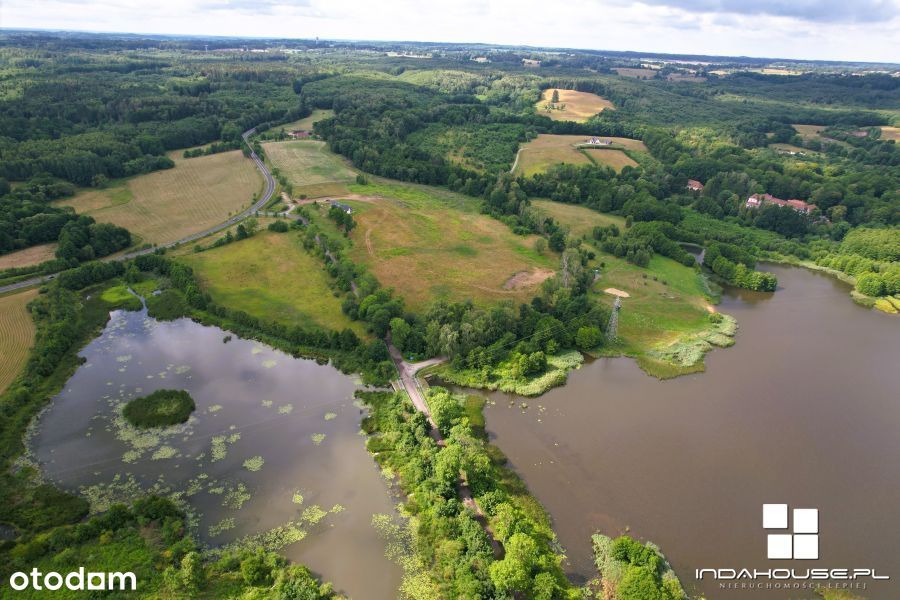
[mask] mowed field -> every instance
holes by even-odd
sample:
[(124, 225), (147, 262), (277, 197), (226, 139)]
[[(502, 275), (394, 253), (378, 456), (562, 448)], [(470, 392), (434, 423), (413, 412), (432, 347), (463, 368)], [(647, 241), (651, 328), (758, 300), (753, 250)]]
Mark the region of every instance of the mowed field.
[(443, 190), (403, 184), (372, 183), (364, 186), (350, 186), (357, 198), (342, 200), (353, 207), (357, 225), (352, 233), (353, 247), (348, 251), (352, 260), (367, 266), (384, 287), (393, 287), (405, 300), (408, 307), (415, 311), (426, 310), (434, 300), (465, 301), (470, 299), (482, 305), (508, 300), (525, 303), (535, 295), (541, 283), (553, 274), (558, 264), (558, 255), (548, 250), (541, 255), (533, 249), (535, 236), (518, 236), (497, 220), (481, 214), (476, 200)]
[(109, 222), (124, 227), (141, 238), (142, 242), (160, 244), (172, 242), (225, 221), (229, 216), (250, 205), (262, 190), (263, 180), (252, 161), (244, 157), (240, 151), (231, 151), (212, 155), (186, 159), (174, 152), (169, 155), (176, 162), (174, 168), (138, 176), (112, 184), (106, 189), (84, 191), (59, 203), (74, 207), (77, 213), (90, 215), (100, 222)]
[(821, 131), (825, 129), (826, 125), (812, 125), (792, 124), (792, 126), (802, 138), (807, 139), (818, 138)]
[(589, 148), (583, 150), (579, 147), (588, 142), (590, 136), (572, 135), (540, 134), (533, 140), (521, 146), (514, 172), (528, 176), (545, 171), (551, 166), (561, 163), (580, 165), (593, 163), (607, 165), (619, 172), (624, 166), (634, 166), (638, 164), (621, 150), (626, 149), (631, 151), (646, 152), (646, 146), (640, 141), (627, 138), (609, 137), (601, 138), (613, 142), (613, 146)]
[(274, 320), (291, 325), (339, 331), (349, 327), (362, 337), (366, 334), (361, 323), (352, 321), (341, 311), (341, 300), (335, 297), (329, 285), (329, 278), (320, 261), (305, 251), (296, 232), (278, 233), (262, 231), (252, 237), (200, 253), (184, 255), (178, 259), (193, 268), (204, 290), (209, 292), (214, 300), (257, 317)]
[(315, 140), (298, 140), (283, 142), (269, 142), (262, 145), (269, 161), (283, 173), (292, 185), (294, 198), (303, 195), (312, 198), (347, 193), (347, 184), (355, 179), (356, 173), (346, 165), (341, 158), (330, 152), (324, 142)]
[(39, 294), (36, 288), (20, 292), (0, 297), (0, 358), (0, 393), (3, 393), (25, 364), (29, 351), (33, 344), (35, 329), (31, 316), (26, 305)]
[(606, 226), (614, 224), (624, 231), (625, 219), (619, 216), (602, 213), (579, 205), (569, 204), (548, 200), (531, 200), (532, 206), (552, 217), (556, 222), (568, 227), (571, 235), (578, 237), (586, 234), (590, 235), (595, 226)]
[(314, 109), (312, 113), (307, 117), (287, 124), (277, 126), (273, 129), (282, 129), (288, 132), (296, 130), (312, 130), (314, 123), (330, 117), (334, 115), (334, 111), (329, 109)]
[(613, 68), (619, 76), (634, 78), (645, 79), (653, 78), (657, 74), (657, 70), (641, 68)]
[(0, 270), (14, 268), (30, 266), (35, 265), (54, 258), (57, 245), (56, 243), (47, 243), (23, 249), (0, 256)]
[(900, 141), (900, 127), (881, 126), (881, 140), (889, 140)]
[(608, 100), (598, 95), (586, 92), (581, 92), (573, 90), (557, 89), (559, 96), (559, 105), (564, 105), (563, 110), (555, 109), (547, 110), (553, 95), (554, 88), (543, 91), (541, 100), (537, 103), (536, 108), (539, 114), (548, 116), (553, 120), (563, 120), (583, 122), (604, 110), (614, 109), (613, 104)]

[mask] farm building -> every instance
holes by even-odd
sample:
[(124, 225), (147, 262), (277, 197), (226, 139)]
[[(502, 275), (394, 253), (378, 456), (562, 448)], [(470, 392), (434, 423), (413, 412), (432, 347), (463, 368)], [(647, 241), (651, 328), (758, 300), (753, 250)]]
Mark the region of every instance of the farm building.
[(702, 183), (696, 180), (689, 179), (687, 183), (686, 188), (692, 191), (702, 191), (704, 187)]
[(298, 139), (307, 138), (311, 136), (311, 132), (307, 130), (296, 130), (289, 132), (288, 136), (294, 139)]
[(588, 140), (588, 144), (593, 145), (604, 146), (608, 146), (612, 145), (612, 140), (607, 139), (603, 139), (596, 137), (592, 137)]
[(337, 208), (344, 212), (348, 214), (352, 214), (352, 207), (334, 200), (327, 200), (328, 204), (332, 207)]
[(541, 66), (541, 61), (534, 59), (527, 59), (523, 58), (522, 61), (524, 67), (536, 68)]
[(764, 205), (769, 204), (785, 207), (789, 207), (798, 212), (809, 215), (817, 208), (816, 205), (797, 199), (784, 200), (775, 197), (767, 193), (765, 194), (754, 194), (748, 198), (745, 204), (746, 208), (759, 208)]

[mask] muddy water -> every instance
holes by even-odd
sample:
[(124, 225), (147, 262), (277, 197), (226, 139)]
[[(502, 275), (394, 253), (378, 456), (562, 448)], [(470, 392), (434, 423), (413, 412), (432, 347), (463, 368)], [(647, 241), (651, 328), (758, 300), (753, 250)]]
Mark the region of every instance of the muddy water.
[[(400, 568), (384, 557), (385, 544), (371, 524), (373, 514), (394, 514), (393, 501), (358, 432), (362, 412), (351, 397), (357, 387), (351, 378), (326, 365), (294, 358), (257, 343), (235, 338), (224, 344), (225, 331), (184, 320), (164, 323), (148, 318), (145, 313), (115, 312), (104, 333), (81, 352), (86, 361), (34, 426), (30, 447), (47, 477), (65, 488), (82, 492), (99, 506), (149, 490), (180, 496), (189, 508), (202, 543), (215, 547), (293, 523), (290, 531), (268, 537), (291, 542), (279, 550), (287, 557), (301, 562), (354, 598), (394, 599), (401, 575)], [(198, 407), (189, 422), (158, 435), (142, 433), (129, 427), (119, 416), (123, 402), (161, 388), (187, 389)]]
[[(567, 385), (519, 407), (522, 399), (495, 393), (487, 410), (487, 428), (553, 518), (556, 530), (570, 557), (569, 571), (583, 577), (594, 576), (588, 537), (594, 529), (614, 536), (630, 527), (632, 535), (658, 542), (689, 590), (704, 592), (708, 598), (812, 598), (812, 592), (722, 590), (715, 584), (695, 581), (696, 568), (873, 568), (892, 577), (892, 581), (858, 592), (870, 598), (900, 597), (900, 343), (900, 319), (861, 308), (849, 299), (846, 286), (827, 276), (802, 269), (769, 267), (778, 276), (781, 288), (776, 294), (728, 293), (719, 308), (738, 319), (740, 326), (736, 346), (707, 355), (707, 372), (663, 382), (648, 377), (629, 359), (598, 359), (572, 374)], [(761, 515), (763, 503), (786, 503), (794, 507), (812, 507), (820, 510), (820, 561), (768, 561)]]

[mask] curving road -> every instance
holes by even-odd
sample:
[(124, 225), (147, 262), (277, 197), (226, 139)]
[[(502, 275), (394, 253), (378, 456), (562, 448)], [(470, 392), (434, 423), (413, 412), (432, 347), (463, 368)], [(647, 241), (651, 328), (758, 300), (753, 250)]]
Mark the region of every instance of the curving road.
[[(250, 207), (215, 226), (169, 243), (157, 246), (133, 251), (107, 260), (122, 261), (154, 252), (158, 248), (169, 248), (192, 242), (225, 229), (261, 210), (274, 195), (276, 185), (273, 177), (263, 161), (256, 155), (249, 141), (250, 136), (256, 133), (255, 127), (245, 131), (242, 135), (243, 142), (251, 149), (250, 156), (265, 179), (266, 186), (263, 195)], [(55, 278), (57, 274), (51, 274), (25, 280), (4, 286), (0, 286), (0, 294), (15, 290), (24, 288), (39, 284)]]

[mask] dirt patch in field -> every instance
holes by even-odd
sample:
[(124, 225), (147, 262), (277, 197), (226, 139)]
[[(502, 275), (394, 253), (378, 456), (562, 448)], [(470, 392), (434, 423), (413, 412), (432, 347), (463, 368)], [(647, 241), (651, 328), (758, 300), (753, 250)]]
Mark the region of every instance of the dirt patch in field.
[(630, 294), (629, 293), (619, 289), (610, 287), (604, 290), (605, 293), (623, 298), (629, 298)]
[(503, 289), (508, 290), (515, 290), (525, 288), (535, 288), (546, 280), (554, 275), (554, 271), (547, 269), (537, 268), (529, 271), (521, 271), (515, 274), (504, 283)]

